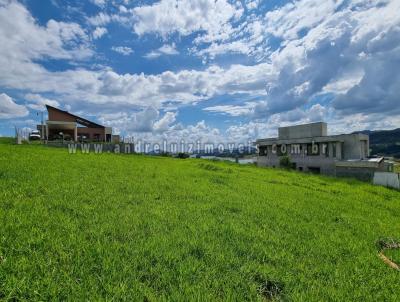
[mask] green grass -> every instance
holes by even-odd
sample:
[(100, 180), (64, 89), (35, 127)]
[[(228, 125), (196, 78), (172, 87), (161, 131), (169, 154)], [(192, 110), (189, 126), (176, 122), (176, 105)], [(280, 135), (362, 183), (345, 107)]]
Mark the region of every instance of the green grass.
[(400, 266), (400, 249), (393, 249), (391, 250), (385, 250), (384, 253), (390, 260), (394, 262)]
[(261, 300), (269, 298), (294, 301), (397, 301), (400, 293), (400, 274), (383, 263), (378, 257), (376, 243), (379, 238), (400, 238), (400, 192), (351, 180), (341, 180), (278, 170), (190, 159), (185, 160), (128, 155), (68, 154), (67, 150), (26, 145), (19, 146), (2, 143), (0, 149), (0, 300), (98, 300), (157, 301)]
[(4, 144), (9, 145), (14, 143), (15, 142), (15, 138), (7, 137), (0, 137), (0, 144)]

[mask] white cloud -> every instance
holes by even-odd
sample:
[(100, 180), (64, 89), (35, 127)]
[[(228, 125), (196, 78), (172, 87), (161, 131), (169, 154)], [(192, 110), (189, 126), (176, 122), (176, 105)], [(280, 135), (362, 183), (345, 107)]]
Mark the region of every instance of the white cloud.
[(261, 0), (246, 0), (245, 3), (247, 9), (250, 10), (256, 9), (260, 4)]
[(139, 36), (148, 33), (155, 33), (165, 37), (175, 32), (185, 36), (201, 30), (206, 31), (208, 35), (217, 35), (222, 33), (224, 27), (230, 27), (229, 22), (231, 19), (239, 17), (242, 13), (242, 10), (237, 8), (233, 5), (229, 4), (226, 0), (194, 0), (190, 1), (176, 0), (162, 0), (150, 6), (141, 6), (133, 9), (134, 18), (136, 19), (134, 26), (134, 30)]
[[(318, 1), (312, 0), (300, 0), (286, 5), (267, 14), (274, 22), (272, 27), (266, 27), (269, 33), (285, 39), (280, 48), (271, 53), (269, 57), (271, 68), (278, 76), (267, 84), (268, 97), (265, 117), (272, 114), (292, 110), (303, 107), (313, 98), (323, 93), (330, 92), (337, 96), (332, 106), (339, 110), (346, 110), (349, 114), (355, 112), (363, 112), (367, 114), (373, 110), (395, 114), (399, 114), (393, 108), (398, 99), (395, 93), (395, 89), (399, 84), (395, 66), (400, 66), (398, 44), (393, 41), (399, 41), (400, 15), (392, 13), (400, 9), (400, 1), (387, 1), (378, 6), (369, 3), (364, 5), (352, 2), (343, 2), (341, 10), (337, 10), (339, 2), (327, 1), (322, 4)], [(323, 19), (313, 13), (319, 5), (326, 12)], [(388, 17), (387, 23), (382, 21), (383, 15)], [(306, 28), (302, 34), (298, 33)]]
[(130, 126), (128, 123), (128, 130), (134, 131), (137, 132), (151, 132), (153, 129), (154, 123), (157, 118), (158, 118), (159, 114), (157, 110), (153, 107), (149, 107), (144, 110), (132, 116), (132, 120)]
[(149, 59), (155, 59), (161, 56), (161, 53), (160, 53), (156, 51), (152, 51), (150, 52), (145, 55), (144, 54), (144, 58)]
[(29, 112), (25, 106), (16, 104), (11, 97), (4, 93), (0, 93), (0, 119), (20, 118), (26, 116), (30, 113)]
[(39, 111), (43, 111), (47, 108), (44, 106), (48, 105), (56, 107), (60, 107), (60, 103), (58, 101), (46, 98), (38, 94), (35, 94), (29, 93), (25, 95), (25, 99), (29, 102), (26, 106), (30, 108), (31, 109)]
[(162, 46), (158, 49), (150, 52), (144, 56), (145, 58), (150, 59), (154, 59), (159, 57), (162, 55), (178, 55), (179, 53), (180, 52), (176, 49), (176, 45), (174, 43), (170, 45), (166, 44)]
[(94, 39), (98, 39), (100, 38), (108, 32), (106, 28), (104, 27), (96, 27), (92, 34), (92, 35)]
[(45, 26), (38, 25), (35, 20), (30, 14), (24, 6), (16, 2), (11, 2), (4, 5), (0, 5), (0, 42), (2, 55), (0, 59), (0, 64), (7, 64), (11, 61), (25, 61), (33, 59), (40, 59), (48, 57), (58, 59), (84, 59), (90, 57), (93, 53), (89, 45), (89, 39), (85, 31), (77, 23), (68, 23), (49, 20)]
[(303, 0), (291, 2), (280, 8), (269, 12), (265, 15), (267, 31), (277, 37), (280, 37), (286, 39), (294, 39), (298, 38), (302, 30), (309, 30), (322, 22), (335, 13), (336, 9), (343, 4), (343, 0), (334, 1), (334, 0), (319, 1), (313, 0)]
[(172, 45), (168, 45), (166, 44), (161, 47), (160, 47), (158, 51), (163, 54), (168, 55), (175, 55), (179, 54), (179, 51), (177, 51), (176, 46), (174, 43)]
[(129, 17), (118, 14), (109, 14), (102, 12), (100, 12), (100, 13), (94, 16), (88, 17), (87, 20), (88, 23), (93, 26), (104, 26), (110, 23), (114, 22), (119, 23), (125, 25), (129, 24), (131, 21)]
[(243, 105), (219, 105), (215, 106), (207, 107), (203, 109), (205, 111), (227, 115), (234, 116), (247, 116), (251, 114), (256, 104), (255, 102), (247, 102)]
[(323, 88), (323, 92), (338, 94), (342, 94), (346, 93), (353, 87), (359, 84), (365, 73), (361, 70), (357, 70), (346, 74), (342, 74), (338, 77), (333, 79), (324, 87)]
[(141, 111), (130, 114), (125, 112), (121, 113), (111, 114), (102, 114), (100, 119), (104, 124), (112, 126), (127, 133), (150, 133), (163, 132), (169, 130), (171, 125), (176, 121), (177, 112), (166, 112), (164, 116), (159, 119), (160, 112), (153, 106), (150, 106), (145, 108)]
[(114, 45), (111, 49), (116, 52), (121, 54), (125, 56), (127, 56), (133, 53), (134, 52), (132, 48), (124, 46), (120, 46), (116, 47)]
[(106, 5), (107, 0), (90, 0), (92, 3), (102, 8)]
[(169, 130), (172, 123), (173, 124), (176, 120), (177, 113), (173, 112), (167, 112), (161, 119), (154, 123), (154, 130), (159, 132), (163, 132)]

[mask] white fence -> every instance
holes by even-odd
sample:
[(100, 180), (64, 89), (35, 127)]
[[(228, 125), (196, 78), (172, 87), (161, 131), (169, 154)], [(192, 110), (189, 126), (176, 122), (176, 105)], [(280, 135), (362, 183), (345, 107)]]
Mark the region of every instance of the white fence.
[(374, 174), (373, 183), (376, 185), (380, 185), (397, 189), (400, 189), (400, 174), (396, 173), (384, 172), (375, 172)]

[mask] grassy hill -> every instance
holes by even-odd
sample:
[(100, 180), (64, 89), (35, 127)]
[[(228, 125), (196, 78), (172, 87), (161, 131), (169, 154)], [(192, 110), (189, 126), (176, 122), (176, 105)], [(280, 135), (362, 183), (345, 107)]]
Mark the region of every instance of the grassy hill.
[(400, 290), (400, 273), (390, 268), (378, 258), (376, 243), (380, 238), (400, 238), (400, 192), (350, 180), (341, 180), (278, 170), (191, 159), (184, 160), (130, 155), (97, 154), (70, 154), (65, 150), (26, 145), (16, 146), (4, 143), (0, 147), (0, 300), (125, 300), (129, 301), (188, 300), (259, 300), (268, 299), (302, 301), (397, 301)]

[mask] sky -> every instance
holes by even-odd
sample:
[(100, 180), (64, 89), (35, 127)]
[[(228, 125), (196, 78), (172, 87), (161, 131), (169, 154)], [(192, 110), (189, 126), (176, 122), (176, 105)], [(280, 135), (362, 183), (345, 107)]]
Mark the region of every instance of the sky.
[(92, 0), (88, 1), (34, 0), (0, 0), (0, 136), (14, 135), (14, 128), (35, 128), (40, 121), (39, 112), (45, 111), (45, 104), (52, 105), (114, 128), (115, 133), (149, 141), (172, 140), (212, 142), (243, 142), (277, 135), (277, 127), (310, 122), (325, 121), (331, 134), (352, 132), (357, 130), (392, 129), (400, 126), (400, 0), (300, 0), (294, 1), (272, 0)]

